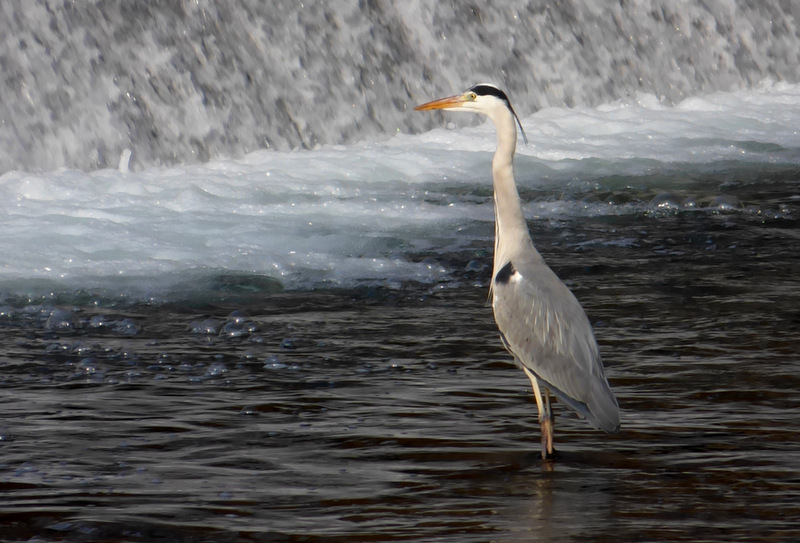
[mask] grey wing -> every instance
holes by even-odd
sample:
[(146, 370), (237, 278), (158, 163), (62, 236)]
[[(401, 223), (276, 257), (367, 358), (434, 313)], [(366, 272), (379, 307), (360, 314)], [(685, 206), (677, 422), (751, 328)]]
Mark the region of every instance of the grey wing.
[(513, 274), (498, 275), (493, 284), (493, 307), (496, 320), (506, 346), (519, 361), (547, 385), (556, 396), (586, 418), (594, 426), (613, 433), (619, 429), (619, 407), (606, 379), (598, 347), (589, 321), (583, 309), (572, 293), (545, 264), (524, 261), (512, 263)]

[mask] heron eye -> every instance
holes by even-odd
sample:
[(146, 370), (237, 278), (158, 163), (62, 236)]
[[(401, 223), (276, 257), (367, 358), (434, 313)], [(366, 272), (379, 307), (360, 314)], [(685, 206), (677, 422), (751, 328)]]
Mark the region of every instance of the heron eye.
[(476, 100), (477, 96), (478, 95), (474, 92), (470, 92), (468, 95), (469, 100), (472, 101)]

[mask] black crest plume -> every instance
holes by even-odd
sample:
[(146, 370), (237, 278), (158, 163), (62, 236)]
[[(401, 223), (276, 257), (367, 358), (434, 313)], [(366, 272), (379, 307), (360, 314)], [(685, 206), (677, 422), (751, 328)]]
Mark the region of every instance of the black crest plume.
[(524, 141), (527, 145), (528, 141), (520, 120), (512, 106), (508, 97), (504, 91), (493, 85), (489, 84), (477, 84), (468, 90), (480, 96), (493, 96), (503, 101), (514, 116), (522, 134)]

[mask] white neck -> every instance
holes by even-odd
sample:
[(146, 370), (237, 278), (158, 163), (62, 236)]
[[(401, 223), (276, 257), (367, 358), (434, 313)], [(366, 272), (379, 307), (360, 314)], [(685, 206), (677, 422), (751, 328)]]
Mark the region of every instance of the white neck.
[[(494, 263), (496, 271), (508, 262), (521, 247), (532, 244), (515, 182), (513, 168), (513, 159), (515, 152), (517, 139), (515, 122), (514, 117), (506, 107), (493, 112), (490, 117), (496, 126), (498, 137), (497, 149), (492, 162), (492, 169), (494, 184), (494, 193), (496, 226)], [(500, 246), (500, 238), (504, 249), (501, 255)]]

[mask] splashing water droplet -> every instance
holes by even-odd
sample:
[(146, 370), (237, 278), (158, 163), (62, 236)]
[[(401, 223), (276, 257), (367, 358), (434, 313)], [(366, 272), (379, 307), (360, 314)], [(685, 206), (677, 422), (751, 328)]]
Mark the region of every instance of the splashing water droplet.
[(260, 414), (257, 409), (253, 406), (245, 406), (241, 409), (240, 414), (244, 416), (260, 416)]
[(120, 321), (114, 322), (112, 326), (112, 331), (117, 334), (126, 335), (130, 336), (137, 335), (141, 331), (141, 327), (134, 321), (131, 319), (127, 318)]
[(240, 322), (230, 321), (225, 323), (220, 332), (219, 335), (225, 337), (240, 337), (248, 335), (249, 331), (245, 330), (244, 325)]
[(206, 377), (216, 377), (221, 376), (228, 372), (226, 365), (220, 362), (215, 362), (210, 365), (206, 372)]
[(656, 209), (665, 211), (670, 210), (677, 210), (682, 209), (683, 205), (682, 200), (679, 196), (671, 193), (662, 193), (655, 196), (650, 203), (650, 207)]
[(267, 358), (263, 367), (263, 369), (268, 370), (284, 369), (288, 366), (281, 361), (277, 356), (272, 355)]
[(228, 315), (227, 320), (230, 321), (242, 324), (248, 320), (249, 320), (250, 316), (246, 311), (237, 309), (233, 311)]
[(742, 209), (744, 207), (741, 201), (736, 197), (732, 195), (721, 195), (714, 198), (709, 206), (711, 208), (720, 211), (734, 211)]
[(74, 313), (70, 311), (59, 309), (54, 309), (45, 324), (45, 327), (50, 330), (57, 330), (65, 331), (78, 329), (80, 326), (80, 321)]

